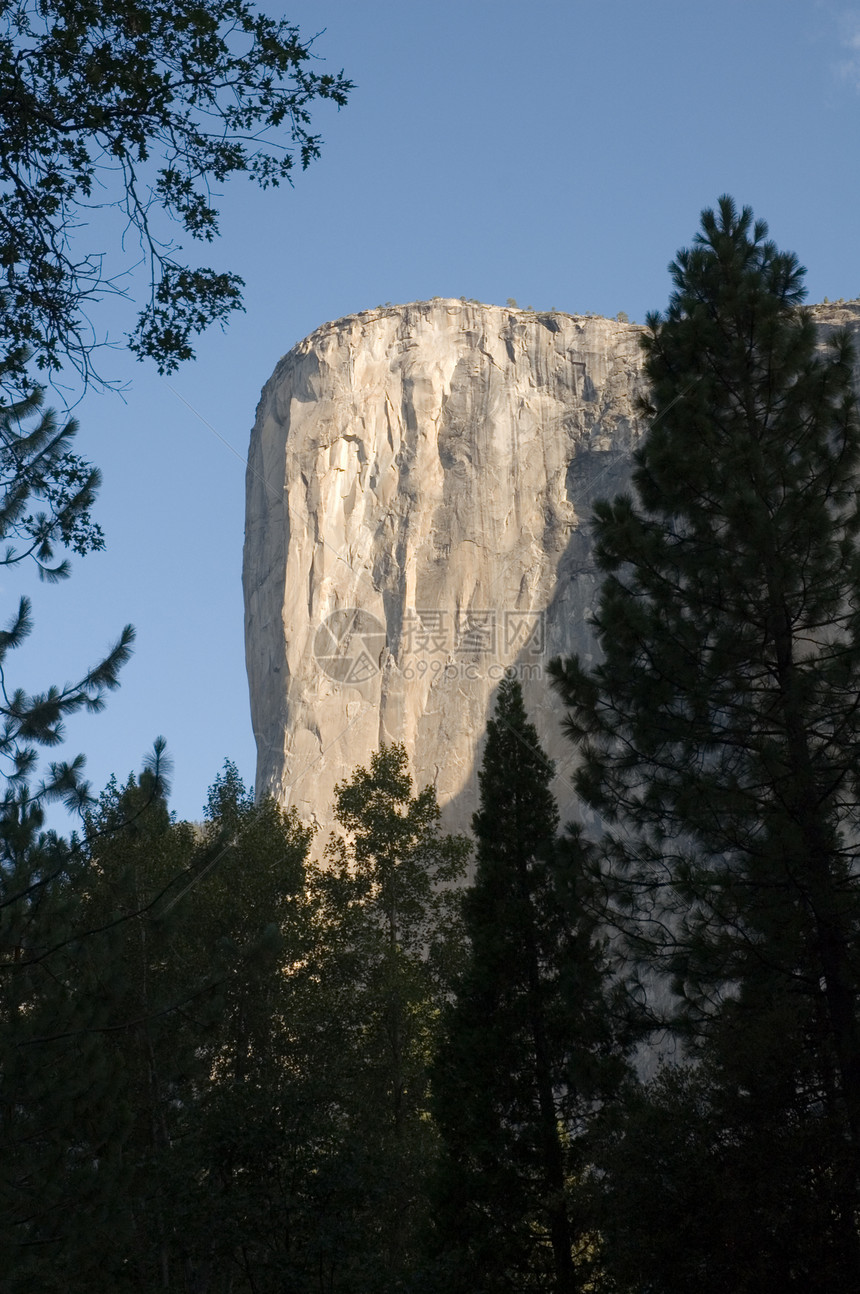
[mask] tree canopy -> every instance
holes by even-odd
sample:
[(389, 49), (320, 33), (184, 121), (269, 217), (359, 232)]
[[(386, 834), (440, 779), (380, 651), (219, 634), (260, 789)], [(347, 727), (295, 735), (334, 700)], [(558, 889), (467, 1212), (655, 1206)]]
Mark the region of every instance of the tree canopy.
[(337, 1218), (322, 1217), (329, 1235), (344, 1237), (340, 1245), (331, 1245), (325, 1268), (331, 1290), (406, 1291), (419, 1259), (421, 1233), (426, 1222), (427, 1180), (437, 1141), (429, 1113), (429, 1070), (441, 1012), (462, 947), (458, 886), (471, 850), (466, 838), (445, 835), (433, 786), (414, 792), (404, 746), (384, 746), (335, 789), (335, 818), (343, 833), (332, 834), (322, 866), (310, 869), (308, 885), (320, 939), (312, 959), (319, 985), (318, 999), (331, 1023), (321, 1033), (340, 1035), (339, 1068), (334, 1071), (338, 1125), (329, 1177), (358, 1184), (359, 1189), (341, 1194)]
[[(0, 11), (0, 335), (9, 350), (30, 349), (39, 368), (51, 370), (70, 362), (86, 380), (94, 375), (93, 352), (101, 337), (89, 311), (107, 293), (127, 294), (130, 270), (141, 261), (150, 284), (149, 297), (130, 336), (131, 349), (140, 357), (151, 357), (165, 373), (193, 355), (193, 336), (241, 306), (242, 281), (235, 273), (190, 263), (170, 234), (171, 224), (196, 242), (211, 243), (219, 231), (213, 187), (243, 173), (263, 187), (290, 181), (296, 164), (304, 168), (320, 153), (320, 137), (311, 129), (311, 104), (322, 99), (344, 105), (352, 84), (341, 74), (314, 70), (311, 45), (288, 20), (263, 14), (245, 0), (154, 0), (90, 0), (86, 3), (3, 0)], [(117, 212), (118, 222), (104, 252), (104, 208)]]

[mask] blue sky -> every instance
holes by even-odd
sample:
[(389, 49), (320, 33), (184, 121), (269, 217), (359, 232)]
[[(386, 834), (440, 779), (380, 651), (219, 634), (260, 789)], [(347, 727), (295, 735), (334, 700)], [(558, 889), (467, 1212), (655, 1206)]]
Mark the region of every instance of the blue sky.
[[(107, 536), (107, 551), (76, 561), (73, 577), (61, 587), (37, 587), (30, 573), (4, 582), (7, 607), (21, 588), (34, 596), (36, 631), (16, 662), (15, 684), (35, 689), (77, 677), (130, 620), (138, 630), (136, 653), (103, 715), (76, 717), (68, 726), (67, 755), (84, 750), (94, 787), (137, 768), (156, 735), (164, 734), (175, 763), (173, 806), (181, 817), (199, 818), (207, 789), (227, 756), (253, 784), (255, 757), (244, 672), (241, 567), (244, 515), (244, 458), (259, 393), (280, 356), (321, 322), (382, 303), (448, 296), (612, 315), (624, 309), (634, 321), (664, 306), (669, 290), (668, 261), (695, 234), (700, 210), (726, 191), (766, 219), (779, 246), (795, 251), (808, 269), (809, 300), (860, 296), (860, 7), (821, 0), (592, 0), (319, 0), (303, 0), (284, 11), (306, 36), (321, 31), (315, 46), (324, 68), (343, 69), (357, 84), (346, 109), (316, 111), (315, 124), (326, 140), (321, 158), (289, 188), (263, 194), (240, 180), (224, 189), (221, 238), (206, 259), (246, 278), (245, 313), (201, 340), (197, 357), (167, 382), (117, 349), (102, 360), (105, 373), (129, 385), (125, 395), (90, 393), (79, 407), (80, 447), (105, 473), (98, 515)], [(112, 308), (94, 321), (121, 334), (124, 319)]]

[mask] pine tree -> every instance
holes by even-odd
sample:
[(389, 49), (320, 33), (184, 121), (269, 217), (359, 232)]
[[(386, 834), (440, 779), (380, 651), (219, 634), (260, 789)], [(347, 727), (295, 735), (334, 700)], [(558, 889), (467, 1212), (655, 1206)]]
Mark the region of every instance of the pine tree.
[[(860, 564), (857, 483), (860, 425), (853, 387), (854, 354), (847, 335), (835, 332), (822, 348), (811, 313), (801, 307), (804, 269), (767, 239), (767, 226), (722, 197), (717, 211), (704, 211), (701, 231), (670, 267), (675, 288), (665, 317), (650, 315), (644, 342), (651, 428), (635, 457), (634, 492), (595, 507), (597, 560), (604, 577), (595, 622), (604, 660), (592, 669), (575, 659), (554, 665), (555, 682), (570, 709), (569, 730), (583, 751), (577, 789), (608, 825), (602, 849), (615, 887), (615, 915), (629, 935), (631, 949), (672, 979), (677, 1000), (676, 1023), (723, 1075), (724, 1091), (750, 1119), (767, 1086), (783, 1089), (787, 1118), (816, 1122), (833, 1158), (818, 1185), (829, 1194), (837, 1182), (844, 1287), (860, 1285), (855, 1219), (860, 1201), (860, 1033), (857, 1010), (860, 909), (856, 853), (860, 821)], [(763, 1212), (760, 1243), (775, 1246), (775, 1231)]]
[[(64, 719), (80, 710), (99, 711), (129, 655), (134, 632), (127, 626), (114, 648), (76, 683), (29, 694), (12, 685), (12, 654), (24, 644), (32, 628), (30, 600), (24, 597), (0, 634), (0, 1057), (0, 1131), (6, 1174), (0, 1197), (0, 1231), (10, 1281), (13, 1266), (21, 1272), (22, 1288), (27, 1287), (27, 1268), (68, 1217), (64, 1201), (92, 1199), (98, 1175), (110, 1177), (110, 1154), (86, 1157), (85, 1143), (118, 1147), (124, 1114), (111, 1100), (115, 1075), (99, 1034), (106, 1011), (89, 951), (80, 946), (87, 929), (80, 904), (88, 866), (87, 851), (79, 838), (64, 839), (44, 829), (45, 803), (61, 799), (70, 810), (81, 810), (90, 800), (81, 758), (54, 760), (40, 771), (39, 748), (52, 751), (62, 742)], [(59, 426), (52, 411), (42, 411), (43, 393), (38, 390), (0, 411), (0, 540), (5, 542), (0, 567), (34, 561), (40, 578), (53, 583), (69, 575), (69, 561), (55, 557), (57, 547), (82, 554), (102, 546), (102, 534), (89, 513), (100, 483), (99, 472), (73, 452), (75, 421)], [(0, 385), (27, 361), (22, 352), (0, 364)], [(154, 775), (158, 781), (161, 753), (156, 751)]]
[(448, 1261), (447, 1288), (462, 1290), (553, 1289), (562, 1294), (593, 1287), (596, 1238), (585, 1211), (583, 1186), (589, 1169), (586, 1134), (591, 1120), (617, 1089), (625, 1074), (626, 1026), (608, 987), (606, 947), (584, 906), (586, 847), (576, 831), (558, 841), (558, 811), (549, 786), (555, 773), (526, 717), (519, 683), (506, 679), (500, 686), (495, 716), (489, 723), (480, 781), (481, 800), (472, 823), (477, 842), (477, 873), (464, 901), (464, 920), (471, 951), (451, 1008), (433, 1078), (434, 1108), (445, 1149), (439, 1181), (439, 1237)]

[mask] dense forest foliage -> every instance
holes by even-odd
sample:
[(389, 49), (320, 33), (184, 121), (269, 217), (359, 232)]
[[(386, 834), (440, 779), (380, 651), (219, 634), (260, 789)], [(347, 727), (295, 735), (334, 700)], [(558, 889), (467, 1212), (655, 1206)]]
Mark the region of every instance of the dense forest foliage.
[[(725, 197), (672, 267), (674, 290), (665, 315), (650, 316), (644, 338), (648, 431), (635, 457), (631, 492), (595, 506), (600, 663), (559, 659), (549, 671), (579, 755), (576, 788), (597, 830), (562, 825), (550, 790), (553, 774), (514, 676), (500, 684), (488, 729), (471, 838), (446, 835), (433, 789), (413, 787), (403, 746), (384, 747), (336, 789), (330, 839), (316, 841), (294, 812), (249, 794), (229, 761), (214, 782), (201, 823), (177, 822), (169, 809), (170, 764), (161, 738), (138, 775), (93, 797), (81, 758), (55, 759), (69, 714), (102, 708), (131, 651), (132, 629), (74, 683), (29, 695), (11, 681), (32, 617), (23, 597), (0, 634), (0, 1285), (12, 1294), (105, 1290), (194, 1294), (745, 1294), (860, 1290), (860, 893), (857, 858), (860, 811), (860, 430), (850, 338), (819, 335), (803, 303), (803, 269)], [(238, 306), (241, 284), (230, 272), (188, 267), (155, 227), (165, 217), (206, 243), (218, 232), (209, 184), (243, 172), (265, 186), (318, 156), (309, 108), (317, 98), (345, 102), (350, 82), (309, 71), (310, 47), (294, 28), (243, 3), (0, 4), (0, 529), (6, 566), (30, 562), (50, 582), (105, 541), (94, 515), (100, 473), (74, 450), (77, 423), (45, 409), (39, 373), (72, 366), (86, 383), (97, 379), (88, 313), (122, 270), (75, 244), (76, 213), (97, 189), (142, 239), (150, 290), (130, 345), (165, 371), (191, 355), (194, 335)], [(76, 820), (68, 837), (46, 828), (45, 805), (60, 799)]]
[(336, 791), (336, 830), (318, 858), (295, 812), (250, 797), (229, 762), (211, 789), (204, 823), (174, 822), (168, 810), (164, 751), (125, 785), (111, 784), (84, 817), (85, 837), (70, 844), (51, 878), (35, 878), (27, 894), (6, 892), (19, 922), (2, 947), (3, 1182), (0, 1200), (4, 1286), (10, 1290), (270, 1291), (596, 1288), (604, 1278), (594, 1157), (607, 1114), (634, 1080), (627, 1059), (636, 1028), (598, 926), (583, 904), (586, 847), (577, 835), (556, 839), (557, 813), (546, 786), (553, 773), (525, 719), (518, 683), (504, 683), (482, 775), (484, 815), (476, 817), (478, 868), (473, 886), (463, 885), (471, 842), (444, 834), (433, 789), (413, 792), (404, 747), (385, 747)]

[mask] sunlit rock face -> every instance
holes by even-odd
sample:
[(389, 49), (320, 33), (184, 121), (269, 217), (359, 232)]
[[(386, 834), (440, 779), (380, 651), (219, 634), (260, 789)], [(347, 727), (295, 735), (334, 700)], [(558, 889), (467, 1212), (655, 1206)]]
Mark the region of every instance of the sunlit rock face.
[[(500, 676), (512, 667), (522, 680), (527, 708), (557, 769), (554, 788), (564, 819), (582, 815), (571, 788), (572, 749), (559, 731), (560, 707), (544, 676), (552, 655), (594, 651), (587, 620), (597, 592), (589, 527), (592, 502), (627, 488), (631, 451), (644, 430), (635, 410), (644, 388), (638, 327), (600, 318), (526, 312), (446, 299), (364, 312), (323, 326), (283, 357), (261, 395), (249, 453), (244, 571), (247, 665), (258, 756), (257, 791), (271, 792), (326, 832), (336, 787), (384, 741), (405, 743), (418, 786), (435, 785), (450, 830), (468, 829), (476, 803), (482, 740)], [(836, 326), (860, 336), (860, 302), (812, 307), (823, 343)], [(642, 1046), (635, 1062), (644, 1079), (675, 1049), (670, 1034)], [(669, 992), (655, 977), (649, 989), (658, 1017)]]
[[(559, 706), (544, 677), (547, 660), (560, 653), (593, 651), (587, 620), (596, 592), (589, 528), (592, 501), (627, 487), (631, 450), (644, 429), (635, 412), (643, 386), (638, 327), (601, 318), (539, 313), (441, 299), (366, 312), (326, 324), (287, 353), (263, 391), (250, 448), (244, 569), (247, 655), (253, 722), (258, 748), (257, 792), (269, 791), (322, 828), (330, 824), (334, 787), (383, 742), (404, 742), (419, 786), (434, 784), (451, 828), (467, 829), (476, 801), (481, 742), (499, 678), (506, 666), (518, 670), (531, 716), (558, 769), (555, 790), (564, 816), (576, 816), (569, 776), (573, 756), (559, 729)], [(836, 324), (857, 330), (860, 306), (841, 304), (814, 308), (823, 336)]]
[(571, 751), (559, 732), (559, 704), (545, 681), (546, 664), (553, 655), (593, 648), (586, 621), (596, 588), (588, 525), (592, 501), (625, 487), (631, 449), (642, 431), (635, 404), (643, 388), (637, 326), (600, 318), (546, 314), (440, 299), (369, 311), (324, 325), (286, 354), (262, 393), (250, 447), (244, 568), (247, 661), (258, 758), (257, 785), (323, 828), (330, 822), (334, 787), (383, 742), (404, 742), (418, 784), (434, 784), (451, 828), (467, 828), (475, 806), (481, 741), (504, 668), (518, 670), (529, 712), (558, 768), (555, 789), (564, 814), (572, 813)]

